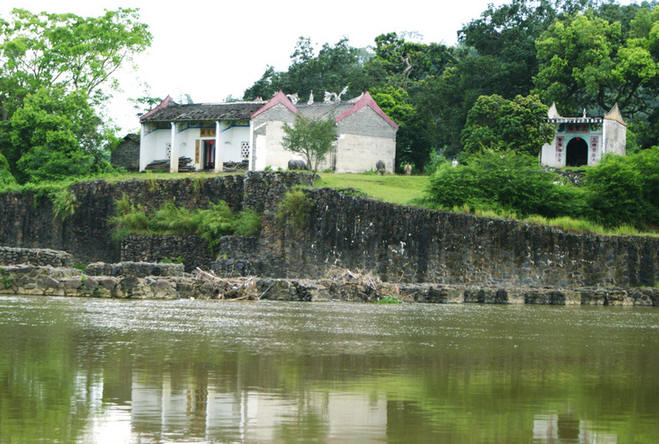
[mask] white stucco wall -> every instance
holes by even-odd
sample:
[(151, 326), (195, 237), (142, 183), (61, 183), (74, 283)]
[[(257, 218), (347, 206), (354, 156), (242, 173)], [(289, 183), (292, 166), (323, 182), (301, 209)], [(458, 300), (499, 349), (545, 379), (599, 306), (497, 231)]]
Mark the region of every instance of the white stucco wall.
[(393, 172), (394, 168), (395, 150), (395, 140), (390, 137), (380, 137), (350, 134), (341, 134), (337, 142), (336, 163), (336, 173), (361, 172), (372, 170), (376, 170), (376, 163), (381, 159), (385, 164), (386, 172)]
[(541, 151), (541, 164), (546, 166), (555, 167), (561, 167), (565, 165), (565, 158), (564, 151), (559, 161), (556, 152), (556, 138), (554, 138), (551, 144), (544, 144)]
[(167, 147), (170, 143), (170, 129), (158, 129), (144, 135), (141, 139), (139, 167), (140, 171), (144, 171), (145, 167), (154, 160), (162, 160), (167, 158)]
[(261, 171), (265, 169), (266, 165), (266, 158), (267, 138), (265, 134), (258, 134), (254, 136), (255, 150), (252, 152), (255, 152), (254, 161), (252, 166), (252, 170)]
[(250, 139), (250, 130), (249, 125), (243, 126), (231, 126), (232, 122), (221, 122), (220, 145), (223, 155), (223, 160), (226, 162), (230, 161), (235, 162), (239, 162), (243, 160), (241, 153), (241, 143), (244, 141), (249, 143)]
[(620, 155), (626, 155), (626, 126), (614, 120), (605, 119), (603, 123), (604, 129), (604, 134), (605, 152), (609, 153), (611, 152)]
[[(284, 122), (278, 121), (270, 121), (266, 123), (265, 134), (265, 155), (261, 156), (264, 160), (265, 165), (263, 167), (269, 166), (273, 169), (287, 169), (289, 160), (294, 159), (302, 159), (302, 157), (284, 149), (281, 143), (284, 133), (283, 128)], [(257, 165), (260, 163), (257, 154)]]
[[(180, 130), (181, 127), (177, 125), (177, 131), (175, 139), (175, 142), (178, 149), (178, 154), (179, 158), (184, 157), (189, 157), (194, 164), (195, 156), (195, 140), (199, 138), (200, 134), (200, 129), (197, 127)], [(198, 165), (194, 166), (198, 169)]]

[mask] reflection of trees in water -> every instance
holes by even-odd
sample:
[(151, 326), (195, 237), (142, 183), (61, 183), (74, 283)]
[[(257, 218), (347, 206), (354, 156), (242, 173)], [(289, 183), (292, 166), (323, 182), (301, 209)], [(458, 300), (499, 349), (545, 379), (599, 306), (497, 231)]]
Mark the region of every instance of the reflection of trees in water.
[(76, 341), (66, 327), (42, 325), (42, 321), (28, 313), (26, 317), (37, 325), (24, 326), (0, 324), (0, 336), (2, 343), (0, 349), (0, 442), (24, 443), (39, 442), (46, 440), (60, 442), (76, 442), (91, 417), (91, 400), (87, 394), (94, 393), (91, 386), (102, 378), (90, 368), (79, 369), (76, 359)]
[[(45, 322), (26, 311), (19, 315), (26, 328), (0, 323), (0, 422), (0, 442), (11, 433), (12, 441), (29, 442), (46, 435), (65, 442), (78, 440), (102, 406), (120, 405), (130, 409), (132, 435), (154, 440), (175, 439), (199, 439), (225, 441), (248, 439), (323, 440), (342, 435), (337, 430), (358, 430), (358, 424), (369, 424), (369, 435), (396, 442), (461, 441), (487, 442), (494, 436), (510, 442), (528, 442), (544, 426), (538, 416), (548, 412), (565, 412), (568, 399), (572, 416), (556, 416), (548, 426), (556, 429), (556, 439), (573, 440), (576, 432), (584, 436), (584, 419), (591, 419), (592, 428), (608, 430), (623, 443), (637, 435), (659, 442), (658, 431), (637, 420), (636, 414), (659, 414), (656, 402), (656, 355), (647, 354), (649, 344), (634, 348), (635, 334), (629, 329), (618, 330), (616, 340), (625, 345), (625, 359), (620, 359), (594, 327), (587, 331), (587, 347), (573, 335), (556, 337), (554, 324), (534, 328), (535, 337), (553, 337), (554, 344), (544, 346), (540, 340), (514, 348), (507, 341), (487, 339), (492, 332), (479, 330), (477, 345), (446, 347), (439, 341), (425, 353), (410, 339), (407, 353), (366, 352), (347, 347), (342, 353), (321, 354), (290, 336), (258, 339), (292, 344), (263, 354), (258, 346), (226, 342), (206, 333), (138, 330), (89, 329), (56, 318)], [(619, 418), (613, 424), (596, 418)], [(633, 370), (635, 378), (624, 377)], [(543, 309), (543, 317), (553, 313)], [(522, 330), (526, 326), (505, 327)]]

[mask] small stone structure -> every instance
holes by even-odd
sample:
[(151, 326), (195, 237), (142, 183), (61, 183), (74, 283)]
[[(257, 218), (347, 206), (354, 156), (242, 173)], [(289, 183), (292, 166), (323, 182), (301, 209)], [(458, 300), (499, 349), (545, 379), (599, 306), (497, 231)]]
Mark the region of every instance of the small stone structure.
[(123, 168), (127, 171), (139, 171), (139, 158), (140, 136), (134, 133), (129, 133), (123, 138), (111, 153), (110, 163), (114, 166)]
[(68, 252), (49, 249), (27, 248), (20, 248), (0, 246), (0, 265), (7, 265), (30, 264), (41, 266), (66, 267), (71, 267), (73, 264), (73, 258)]
[(582, 117), (564, 117), (559, 115), (553, 103), (548, 112), (547, 122), (555, 124), (556, 128), (555, 135), (551, 143), (543, 146), (540, 155), (540, 160), (542, 165), (553, 167), (596, 165), (605, 153), (626, 154), (626, 124), (622, 117), (617, 104), (607, 113), (602, 117), (587, 116), (585, 109)]

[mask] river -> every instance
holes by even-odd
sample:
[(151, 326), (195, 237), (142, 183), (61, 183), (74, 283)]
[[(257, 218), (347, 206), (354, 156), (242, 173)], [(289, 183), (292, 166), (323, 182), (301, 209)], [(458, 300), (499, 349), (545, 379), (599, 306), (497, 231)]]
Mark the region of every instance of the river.
[(459, 305), (388, 305), (336, 303), (178, 301), (132, 301), (10, 296), (0, 298), (0, 443), (63, 442), (106, 443), (129, 442), (300, 442), (602, 443), (659, 443), (659, 310), (650, 308)]

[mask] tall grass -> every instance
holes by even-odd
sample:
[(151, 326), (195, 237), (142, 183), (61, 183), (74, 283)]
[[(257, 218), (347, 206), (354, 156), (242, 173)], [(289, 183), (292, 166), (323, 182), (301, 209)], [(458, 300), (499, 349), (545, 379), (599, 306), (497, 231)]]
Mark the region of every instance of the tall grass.
[(237, 214), (233, 212), (225, 201), (220, 201), (211, 205), (209, 209), (190, 209), (176, 205), (170, 201), (166, 202), (152, 215), (148, 215), (144, 208), (129, 201), (124, 195), (120, 200), (116, 201), (116, 215), (111, 218), (110, 222), (114, 226), (113, 239), (120, 240), (131, 234), (145, 234), (162, 235), (166, 234), (181, 235), (196, 235), (205, 239), (213, 250), (221, 236), (232, 234), (245, 235), (256, 235), (260, 230), (261, 223), (259, 214), (252, 210), (243, 210)]

